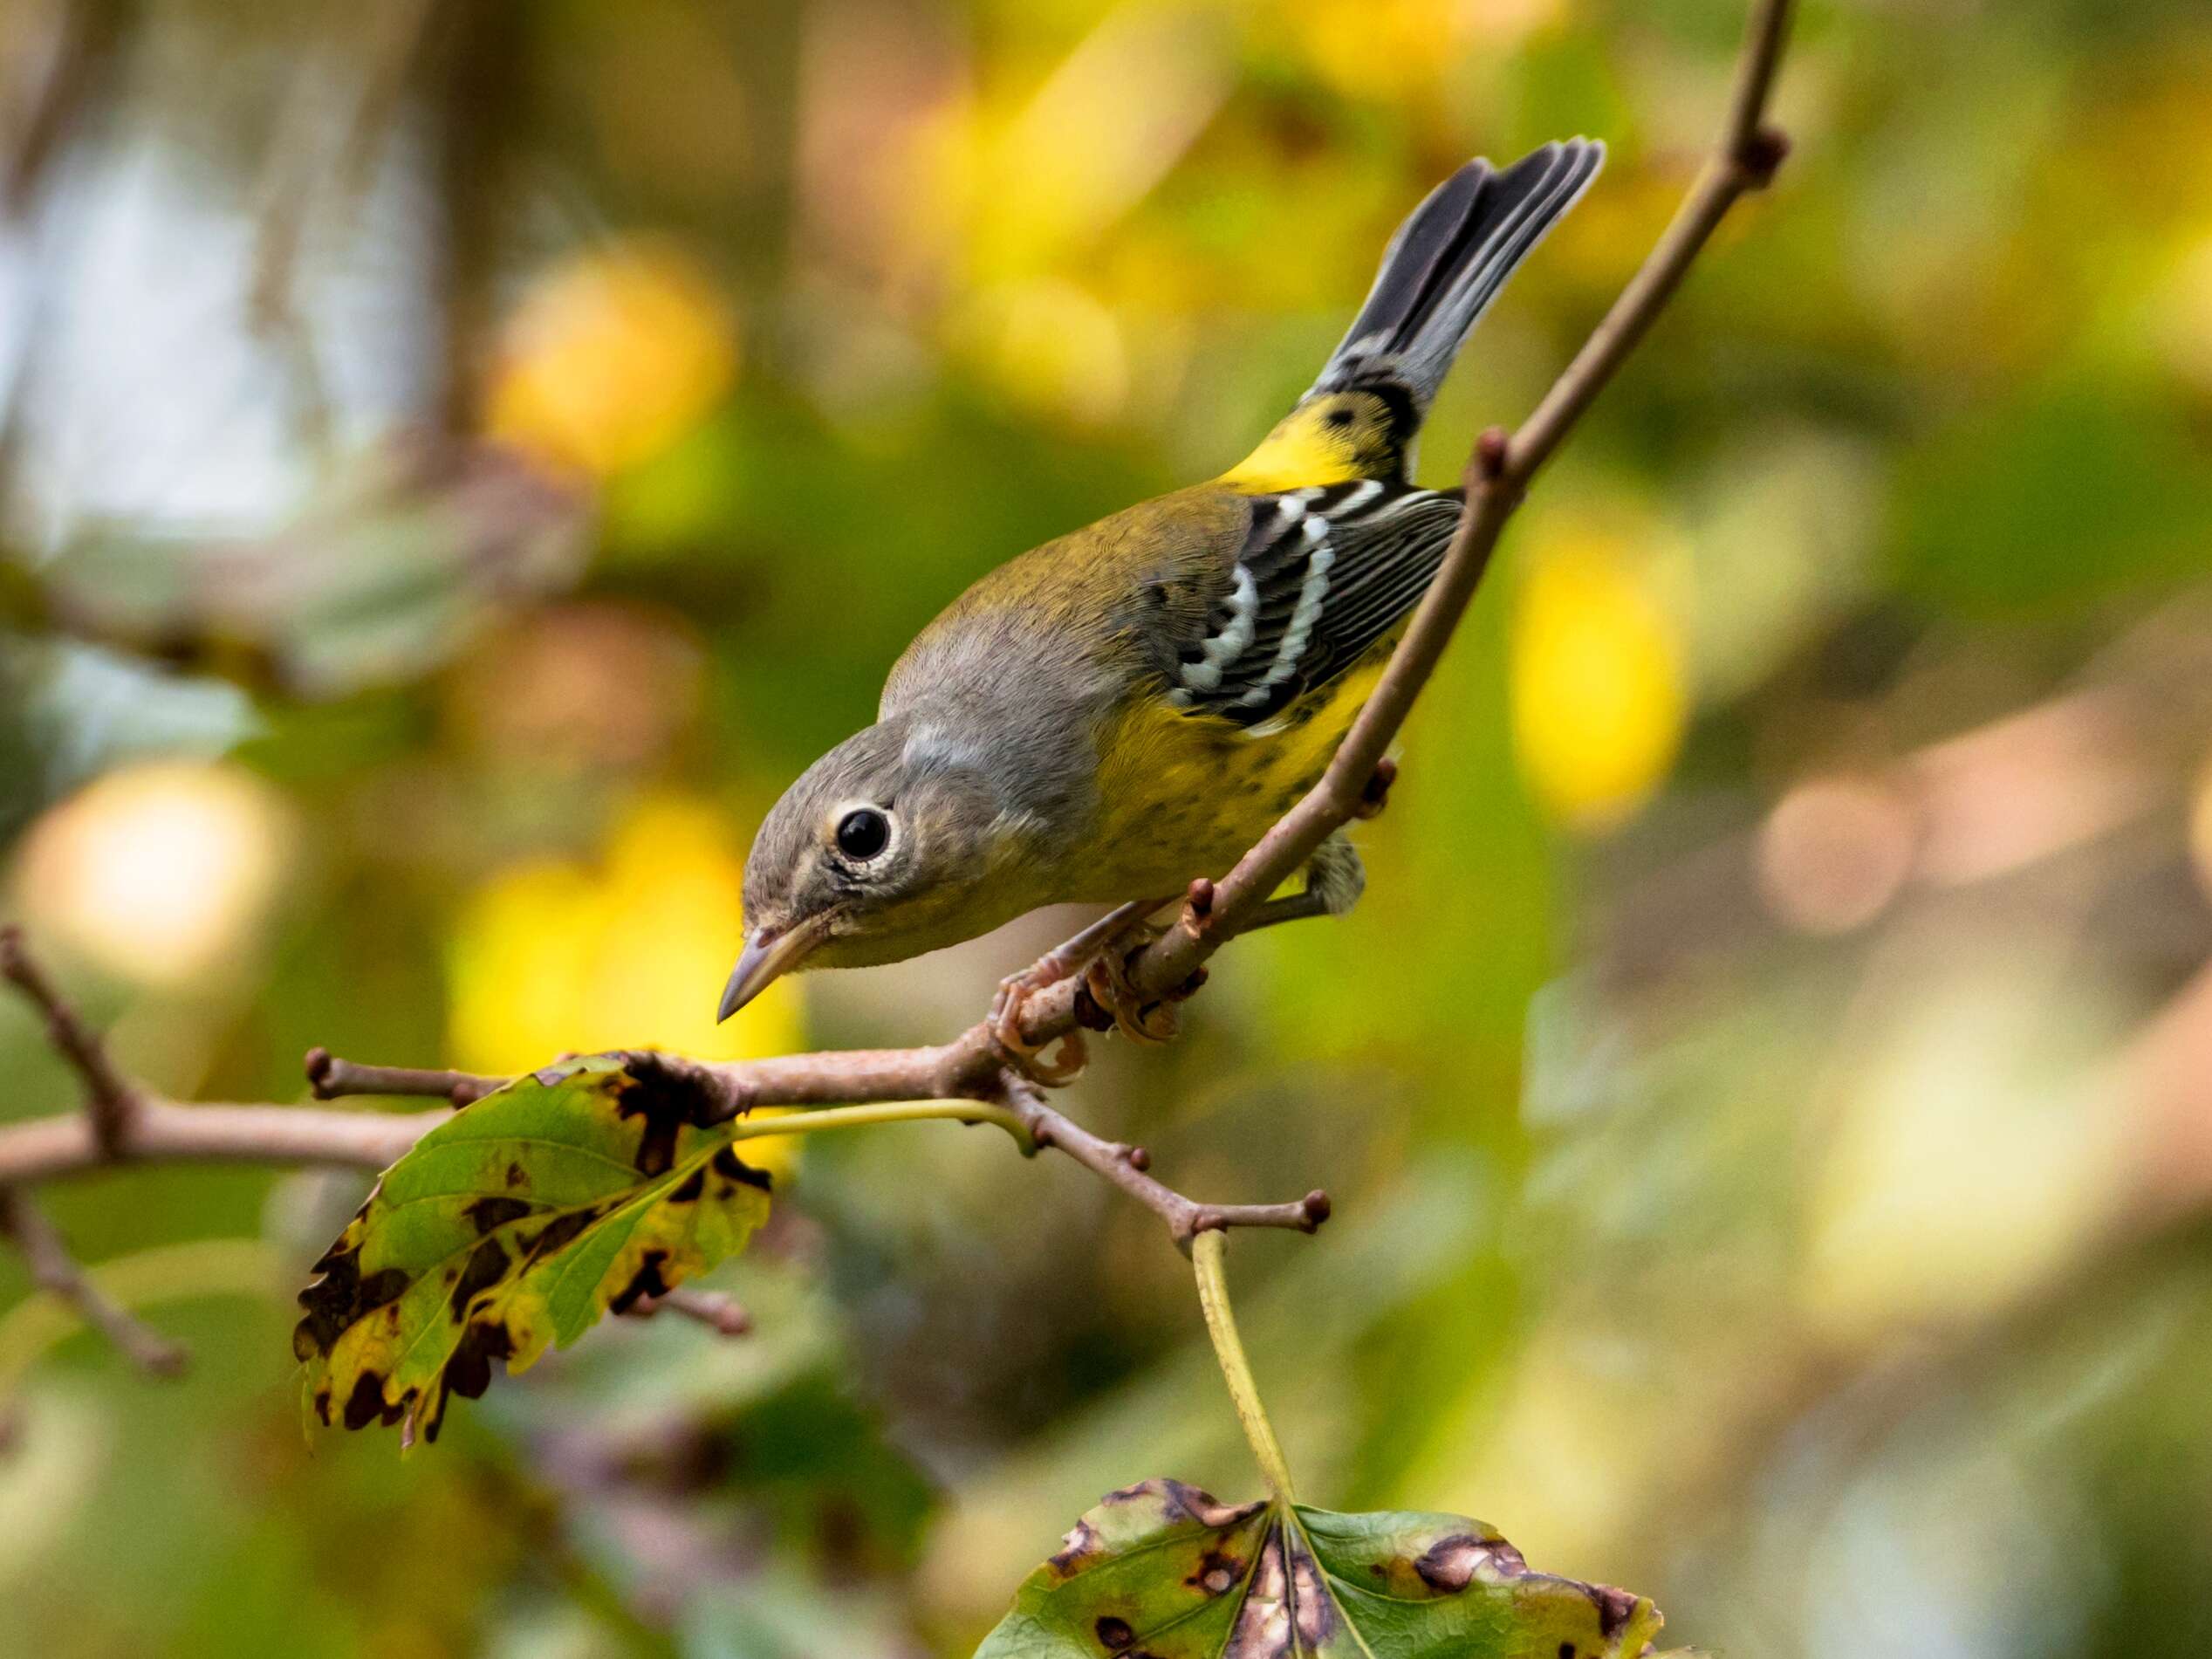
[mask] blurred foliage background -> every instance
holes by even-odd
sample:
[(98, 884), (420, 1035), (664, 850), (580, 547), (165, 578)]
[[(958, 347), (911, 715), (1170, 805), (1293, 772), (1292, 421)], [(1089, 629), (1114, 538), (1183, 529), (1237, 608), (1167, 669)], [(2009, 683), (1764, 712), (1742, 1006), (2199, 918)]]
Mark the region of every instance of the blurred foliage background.
[[(1255, 1360), (1311, 1499), (1460, 1510), (1496, 1523), (1541, 1566), (1653, 1594), (1677, 1636), (1739, 1656), (2180, 1656), (2212, 1644), (2212, 17), (2196, 0), (1815, 0), (1779, 97), (1796, 159), (1737, 218), (1532, 501), (1407, 738), (1393, 810), (1361, 832), (1374, 881), (1355, 915), (1240, 944), (1168, 1050), (1108, 1045), (1071, 1105), (1199, 1193), (1267, 1198), (1326, 1183), (1339, 1217), (1318, 1239), (1242, 1236), (1231, 1259)], [(507, 1069), (565, 1050), (655, 1042), (708, 1055), (942, 1039), (1070, 919), (1051, 915), (921, 963), (805, 981), (716, 1030), (750, 827), (801, 764), (870, 716), (881, 675), (914, 629), (989, 565), (1094, 516), (1230, 464), (1306, 383), (1406, 208), (1462, 158), (1587, 131), (1613, 145), (1612, 168), (1499, 305), (1436, 412), (1421, 476), (1448, 482), (1477, 427), (1527, 409), (1663, 224), (1719, 118), (1742, 7), (1714, 0), (6, 0), (0, 45), (0, 909), (22, 920), (140, 1074), (187, 1098), (298, 1100), (300, 1052)], [(1257, 1485), (1159, 1224), (1065, 1165), (1023, 1165), (996, 1137), (919, 1126), (808, 1147), (764, 1243), (724, 1275), (757, 1333), (613, 1327), (490, 1397), (404, 1466), (387, 1437), (300, 1442), (285, 1339), (290, 1292), (361, 1190), (350, 1177), (178, 1169), (121, 1172), (51, 1195), (58, 1219), (198, 1362), (164, 1387), (62, 1330), (0, 1258), (0, 1374), (15, 1429), (0, 1468), (0, 1649), (10, 1653), (793, 1659), (964, 1655), (1074, 1516), (1109, 1486), (1169, 1472), (1241, 1497)], [(72, 1093), (24, 1010), (0, 1006), (0, 1117), (67, 1110)]]

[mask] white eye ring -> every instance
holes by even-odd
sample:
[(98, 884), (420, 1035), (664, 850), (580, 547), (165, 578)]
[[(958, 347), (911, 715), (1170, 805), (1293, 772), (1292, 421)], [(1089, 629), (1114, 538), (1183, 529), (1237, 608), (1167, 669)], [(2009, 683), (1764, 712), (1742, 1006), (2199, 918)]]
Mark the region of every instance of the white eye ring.
[(857, 867), (879, 864), (894, 850), (900, 840), (898, 815), (873, 801), (862, 799), (842, 803), (829, 817), (829, 839), (842, 858)]

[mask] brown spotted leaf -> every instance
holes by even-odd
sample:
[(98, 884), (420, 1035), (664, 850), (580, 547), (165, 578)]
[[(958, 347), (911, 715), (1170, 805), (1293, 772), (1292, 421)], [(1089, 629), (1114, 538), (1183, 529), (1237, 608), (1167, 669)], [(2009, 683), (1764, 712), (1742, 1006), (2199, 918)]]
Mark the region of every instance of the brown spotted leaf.
[(1062, 1549), (1023, 1585), (1012, 1611), (985, 1641), (976, 1659), (1634, 1659), (1647, 1653), (1662, 1619), (1648, 1601), (1613, 1589), (1535, 1573), (1495, 1530), (1460, 1517), (1418, 1513), (1347, 1514), (1259, 1502), (1232, 1507), (1180, 1482), (1155, 1479), (1111, 1495), (1077, 1524)]
[(404, 1423), (403, 1443), (436, 1436), (450, 1395), (481, 1396), (497, 1361), (519, 1373), (551, 1346), (567, 1346), (603, 1315), (705, 1271), (741, 1249), (768, 1214), (770, 1177), (738, 1159), (717, 1100), (690, 1073), (651, 1057), (615, 1055), (572, 1060), (516, 1080), (433, 1130), (391, 1169), (315, 1270), (321, 1275), (298, 1298), (306, 1313), (294, 1331), (309, 1413), (324, 1424)]

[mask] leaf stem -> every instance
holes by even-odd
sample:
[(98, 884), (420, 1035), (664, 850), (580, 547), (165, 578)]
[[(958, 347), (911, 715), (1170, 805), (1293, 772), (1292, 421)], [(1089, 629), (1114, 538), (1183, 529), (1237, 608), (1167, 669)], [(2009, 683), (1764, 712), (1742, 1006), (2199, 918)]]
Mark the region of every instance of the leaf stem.
[(1017, 1112), (995, 1103), (965, 1100), (916, 1100), (798, 1111), (784, 1114), (743, 1119), (728, 1127), (732, 1140), (748, 1140), (897, 1122), (947, 1120), (969, 1124), (990, 1123), (1003, 1128), (1025, 1148), (1031, 1140), (1027, 1127)]
[(1219, 1230), (1202, 1231), (1193, 1241), (1191, 1251), (1201, 1306), (1220, 1366), (1239, 1420), (1269, 1490), (1277, 1503), (1286, 1510), (1295, 1500), (1292, 1481), (1282, 1448), (1258, 1395), (1256, 1381), (1238, 1332), (1225, 1282), (1226, 1234)]

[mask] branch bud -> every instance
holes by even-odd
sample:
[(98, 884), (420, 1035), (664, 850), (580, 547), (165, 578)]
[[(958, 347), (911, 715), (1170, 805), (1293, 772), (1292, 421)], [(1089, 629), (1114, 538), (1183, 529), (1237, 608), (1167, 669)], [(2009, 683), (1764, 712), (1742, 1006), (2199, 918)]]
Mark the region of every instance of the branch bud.
[(1494, 483), (1503, 476), (1510, 449), (1510, 435), (1503, 426), (1491, 426), (1479, 435), (1473, 452), (1470, 470), (1478, 482), (1484, 484)]
[(1730, 159), (1742, 175), (1748, 189), (1763, 189), (1770, 185), (1791, 147), (1788, 134), (1777, 126), (1767, 124), (1756, 128), (1737, 147)]

